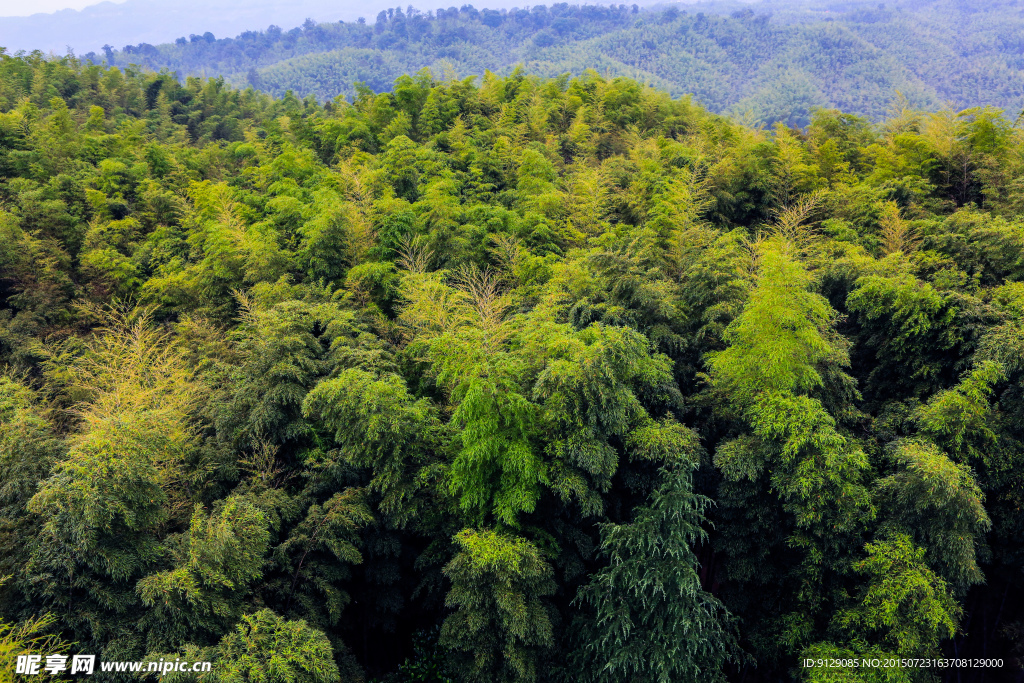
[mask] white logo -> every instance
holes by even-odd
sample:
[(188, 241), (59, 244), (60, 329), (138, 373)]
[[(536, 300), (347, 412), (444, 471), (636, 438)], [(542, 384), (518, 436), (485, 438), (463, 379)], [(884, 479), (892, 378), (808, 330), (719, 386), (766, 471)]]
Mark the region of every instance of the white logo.
[(20, 674), (35, 675), (39, 674), (42, 657), (39, 655), (18, 655), (16, 663), (16, 673)]
[(79, 673), (92, 674), (94, 670), (96, 655), (74, 655), (72, 659), (71, 674)]

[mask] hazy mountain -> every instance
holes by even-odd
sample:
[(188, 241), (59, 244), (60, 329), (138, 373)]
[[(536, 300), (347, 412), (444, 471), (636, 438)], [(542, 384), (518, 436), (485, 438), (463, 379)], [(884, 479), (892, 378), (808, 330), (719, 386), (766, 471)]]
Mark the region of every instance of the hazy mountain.
[(366, 22), (306, 22), (301, 28), (248, 31), (234, 38), (216, 39), (212, 33), (157, 46), (146, 42), (86, 57), (122, 66), (134, 64), (190, 75), (223, 75), (233, 86), (251, 86), (279, 95), (289, 90), (323, 100), (354, 93), (354, 84), (361, 82), (377, 91), (390, 89), (395, 78), (425, 68), (462, 77), (490, 72), (507, 73), (520, 64), (533, 73), (549, 76), (593, 69), (609, 75), (636, 78), (679, 96), (690, 93), (715, 112), (731, 112), (751, 122), (805, 124), (813, 107), (833, 107), (877, 118), (883, 115), (900, 91), (915, 106), (935, 109), (950, 103), (957, 107), (989, 105), (1015, 113), (1024, 106), (1024, 25), (1020, 3), (1010, 0), (978, 6), (955, 0), (905, 2), (888, 6), (877, 3), (719, 3), (688, 6), (664, 5), (647, 9), (622, 4), (608, 6), (559, 4), (511, 10), (467, 6), (433, 11), (396, 8), (366, 17)]

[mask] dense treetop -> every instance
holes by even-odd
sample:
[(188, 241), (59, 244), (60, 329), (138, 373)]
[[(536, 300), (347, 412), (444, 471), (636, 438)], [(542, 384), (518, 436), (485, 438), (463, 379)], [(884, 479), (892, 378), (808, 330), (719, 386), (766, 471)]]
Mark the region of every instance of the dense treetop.
[(215, 667), (203, 681), (559, 681), (804, 680), (927, 681), (955, 671), (800, 669), (805, 657), (999, 657), (1015, 676), (1024, 650), (1024, 396), (1024, 134), (990, 108), (922, 113), (898, 98), (882, 124), (834, 110), (816, 110), (807, 129), (746, 127), (626, 78), (509, 76), (459, 80), (424, 71), (397, 79), (387, 94), (361, 87), (352, 102), (277, 98), (210, 80), (175, 78), (60, 59), (1, 56), (0, 66), (0, 543), (0, 668), (22, 649), (93, 653), (106, 660), (208, 659)]
[(881, 120), (896, 89), (920, 109), (990, 105), (1006, 110), (1012, 119), (1024, 108), (1024, 65), (1021, 55), (1024, 16), (1017, 0), (978, 3), (961, 0), (904, 0), (886, 4), (858, 2), (821, 6), (808, 2), (775, 0), (750, 6), (727, 2), (642, 9), (634, 5), (540, 5), (518, 10), (477, 9), (470, 5), (428, 12), (396, 7), (360, 22), (320, 23), (309, 20), (299, 28), (245, 32), (234, 38), (216, 38), (212, 33), (194, 34), (167, 45), (136, 44), (88, 56), (95, 61), (123, 66), (137, 64), (187, 75), (224, 75), (229, 83), (253, 86), (281, 97), (287, 90), (324, 99), (354, 95), (357, 82), (377, 91), (388, 90), (396, 77), (428, 67), (438, 74), (481, 75), (488, 70), (507, 76), (518, 64), (541, 76), (578, 75), (590, 67), (609, 78), (624, 76), (654, 85), (676, 97), (691, 94), (710, 111), (735, 114), (751, 123), (808, 125), (813, 107), (835, 108)]

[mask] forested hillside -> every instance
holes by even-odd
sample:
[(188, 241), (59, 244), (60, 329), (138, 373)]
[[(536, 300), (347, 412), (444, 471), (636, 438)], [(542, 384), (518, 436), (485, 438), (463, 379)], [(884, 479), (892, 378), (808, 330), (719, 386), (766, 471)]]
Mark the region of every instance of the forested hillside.
[(517, 64), (540, 76), (578, 75), (590, 67), (607, 77), (626, 76), (667, 91), (675, 97), (690, 94), (713, 112), (733, 114), (751, 123), (808, 125), (813, 107), (836, 108), (880, 120), (898, 90), (917, 107), (928, 109), (989, 105), (1006, 110), (1012, 120), (1024, 107), (1023, 7), (1015, 0), (979, 3), (956, 0), (903, 1), (888, 6), (858, 2), (828, 6), (776, 0), (731, 11), (728, 3), (641, 10), (635, 5), (538, 5), (526, 10), (475, 9), (471, 5), (424, 13), (399, 7), (359, 22), (319, 24), (309, 20), (300, 28), (246, 32), (235, 38), (216, 38), (212, 33), (196, 34), (167, 45), (137, 44), (89, 56), (95, 61), (121, 65), (137, 64), (187, 75), (225, 76), (229, 83), (253, 86), (281, 97), (289, 88), (302, 97), (312, 94), (322, 101), (355, 94), (355, 84), (362, 82), (375, 91), (388, 90), (395, 78), (428, 66), (436, 73), (454, 72), (461, 78), (490, 71), (506, 76)]
[[(98, 654), (102, 660), (212, 660), (203, 682), (505, 681), (1020, 681), (1024, 645), (1024, 134), (988, 108), (922, 113), (900, 103), (882, 125), (833, 110), (817, 110), (807, 130), (748, 128), (625, 78), (537, 78), (521, 71), (476, 82), (422, 72), (397, 79), (390, 94), (361, 89), (353, 103), (277, 98), (194, 78), (187, 81), (59, 59), (1, 57), (0, 62), (0, 577), (0, 671), (21, 651)], [(801, 660), (898, 657), (999, 662), (879, 669), (801, 667)]]

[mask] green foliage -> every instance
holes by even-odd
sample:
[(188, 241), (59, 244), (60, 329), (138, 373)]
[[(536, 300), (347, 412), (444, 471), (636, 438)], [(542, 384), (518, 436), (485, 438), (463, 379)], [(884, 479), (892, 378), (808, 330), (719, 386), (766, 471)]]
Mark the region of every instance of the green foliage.
[(1006, 378), (1000, 365), (992, 361), (984, 361), (952, 389), (939, 392), (920, 408), (916, 417), (922, 432), (953, 453), (969, 460), (984, 460), (984, 451), (995, 443), (996, 436), (987, 423), (990, 418), (989, 398), (996, 383)]
[(722, 445), (714, 460), (728, 480), (756, 479), (771, 462), (771, 486), (787, 503), (798, 527), (818, 528), (818, 534), (847, 530), (861, 519), (867, 496), (860, 480), (868, 464), (865, 457), (836, 427), (836, 423), (818, 399), (798, 394), (822, 388), (825, 363), (841, 367), (848, 364), (846, 350), (832, 328), (836, 314), (823, 297), (808, 290), (810, 275), (777, 244), (770, 244), (760, 251), (760, 272), (743, 311), (724, 332), (723, 340), (730, 345), (724, 350), (707, 354), (715, 389), (722, 392), (742, 410), (758, 443), (750, 450), (739, 443)]
[(161, 641), (148, 643), (150, 649), (171, 649), (223, 631), (235, 623), (241, 615), (242, 601), (248, 585), (262, 576), (262, 567), (269, 540), (266, 515), (251, 504), (236, 497), (230, 497), (218, 503), (218, 511), (208, 514), (198, 506), (193, 514), (186, 538), (181, 539), (175, 569), (150, 575), (138, 582), (136, 588), (145, 606), (152, 608), (143, 623), (153, 620), (152, 633), (163, 632)]
[(284, 598), (284, 609), (317, 617), (318, 621), (333, 625), (337, 623), (350, 598), (347, 592), (339, 587), (350, 574), (348, 566), (361, 563), (363, 559), (357, 547), (358, 540), (357, 531), (372, 522), (373, 518), (361, 499), (359, 491), (350, 489), (335, 494), (321, 505), (310, 505), (305, 516), (294, 528), (288, 537), (273, 550), (280, 577), (268, 583), (268, 593), (278, 593), (278, 600)]
[(74, 411), (82, 423), (65, 455), (55, 463), (28, 504), (28, 511), (42, 518), (41, 528), (32, 545), (26, 572), (34, 579), (32, 592), (48, 603), (66, 608), (79, 601), (91, 606), (66, 624), (82, 640), (100, 643), (121, 639), (122, 647), (137, 647), (137, 634), (128, 621), (138, 602), (131, 586), (164, 557), (166, 552), (159, 539), (160, 528), (177, 513), (181, 498), (180, 487), (187, 486), (189, 458), (195, 436), (187, 421), (189, 406), (198, 394), (183, 359), (164, 334), (153, 329), (145, 312), (105, 312), (107, 324), (77, 349), (73, 344), (50, 360), (50, 374), (57, 381), (66, 382), (70, 395), (83, 398)]
[(430, 634), (421, 632), (414, 637), (414, 654), (399, 666), (397, 675), (392, 678), (401, 681), (443, 683), (452, 683), (452, 679), (446, 674), (452, 668), (449, 664), (447, 655), (439, 646), (437, 642), (438, 633)]
[(586, 673), (585, 677), (574, 671), (570, 677), (577, 680), (630, 681), (720, 680), (724, 661), (737, 658), (738, 648), (729, 615), (722, 604), (700, 586), (699, 564), (692, 546), (708, 536), (701, 527), (704, 509), (711, 501), (691, 492), (691, 464), (681, 463), (664, 469), (662, 483), (654, 493), (650, 505), (640, 509), (635, 519), (623, 525), (606, 525), (602, 530), (601, 551), (609, 563), (592, 576), (590, 583), (580, 592), (580, 599), (594, 611), (583, 631), (578, 663)]
[(223, 638), (216, 648), (217, 681), (225, 683), (245, 683), (259, 681), (265, 683), (334, 683), (341, 680), (337, 664), (333, 661), (331, 643), (324, 634), (301, 621), (288, 621), (267, 609), (243, 617), (234, 631)]
[(441, 633), (441, 643), (465, 658), (464, 675), (470, 681), (526, 682), (538, 680), (542, 658), (555, 642), (550, 608), (543, 599), (556, 591), (551, 568), (537, 547), (526, 539), (513, 537), (490, 530), (464, 529), (455, 538), (459, 550), (443, 571), (453, 584), (445, 603), (455, 610), (444, 622)]
[(873, 390), (885, 392), (880, 384), (892, 382), (905, 387), (909, 381), (923, 388), (935, 387), (949, 363), (949, 354), (956, 348), (960, 334), (955, 324), (957, 308), (952, 296), (937, 291), (931, 283), (921, 282), (909, 272), (906, 263), (900, 263), (898, 254), (889, 257), (895, 274), (868, 275), (860, 279), (855, 290), (850, 293), (847, 303), (851, 311), (863, 316), (869, 335), (869, 348), (875, 349), (879, 362), (874, 372), (876, 376), (868, 379)]
[(916, 547), (906, 535), (895, 534), (865, 546), (868, 557), (855, 564), (854, 569), (868, 580), (856, 605), (839, 613), (836, 618), (840, 626), (866, 639), (877, 637), (886, 648), (902, 657), (929, 657), (937, 654), (940, 641), (955, 634), (962, 610), (949, 593), (946, 583), (928, 568), (924, 561), (925, 549)]
[(11, 576), (24, 564), (23, 548), (24, 538), (36, 532), (36, 524), (26, 512), (26, 505), (36, 492), (40, 481), (44, 479), (55, 462), (60, 457), (63, 444), (45, 418), (37, 395), (29, 387), (4, 376), (0, 381), (0, 483), (0, 542), (2, 549), (0, 575)]
[(876, 484), (879, 494), (890, 508), (888, 517), (905, 532), (917, 538), (917, 544), (927, 549), (929, 563), (949, 584), (961, 590), (984, 579), (977, 563), (978, 548), (984, 548), (984, 536), (992, 525), (983, 505), (983, 495), (970, 468), (952, 461), (931, 443), (910, 441), (898, 444), (896, 458), (904, 470), (879, 480)]
[(783, 393), (803, 393), (821, 386), (823, 380), (816, 367), (825, 360), (843, 362), (843, 350), (829, 334), (835, 315), (825, 298), (807, 290), (812, 278), (800, 263), (785, 255), (785, 244), (768, 244), (758, 254), (759, 275), (742, 313), (725, 331), (723, 338), (729, 348), (708, 355), (708, 361), (717, 385), (741, 405), (750, 405), (760, 394)]
[(380, 510), (402, 523), (415, 513), (415, 495), (420, 486), (416, 480), (416, 467), (425, 465), (424, 432), (430, 425), (429, 406), (425, 400), (414, 401), (401, 378), (393, 374), (377, 378), (373, 373), (353, 368), (342, 371), (338, 376), (319, 383), (304, 399), (303, 411), (308, 416), (317, 418), (334, 431), (334, 440), (348, 462), (371, 469), (374, 473), (368, 488), (381, 494)]
[[(829, 109), (816, 112), (806, 130), (748, 127), (626, 78), (487, 74), (481, 81), (415, 72), (383, 94), (361, 86), (352, 102), (268, 97), (210, 82), (32, 55), (0, 56), (0, 243), (0, 575), (0, 619), (19, 635), (50, 613), (68, 650), (114, 660), (217, 659), (206, 680), (674, 680), (735, 678), (853, 680), (843, 672), (797, 666), (802, 656), (966, 656), (1012, 660), (1024, 554), (1024, 291), (1019, 284), (1024, 136), (989, 109), (923, 114), (899, 99), (884, 124)], [(747, 18), (673, 17), (655, 25), (624, 7), (475, 14), (468, 8), (427, 18), (394, 13), (375, 28), (335, 27), (388, 42), (403, 21), (409, 46), (416, 29), (516, 30), (530, 15), (533, 50), (554, 50), (576, 29), (559, 19), (645, 22), (628, 30), (702, 42)], [(927, 671), (859, 671), (862, 680), (927, 680)], [(781, 83), (800, 84), (799, 75), (773, 72)]]

